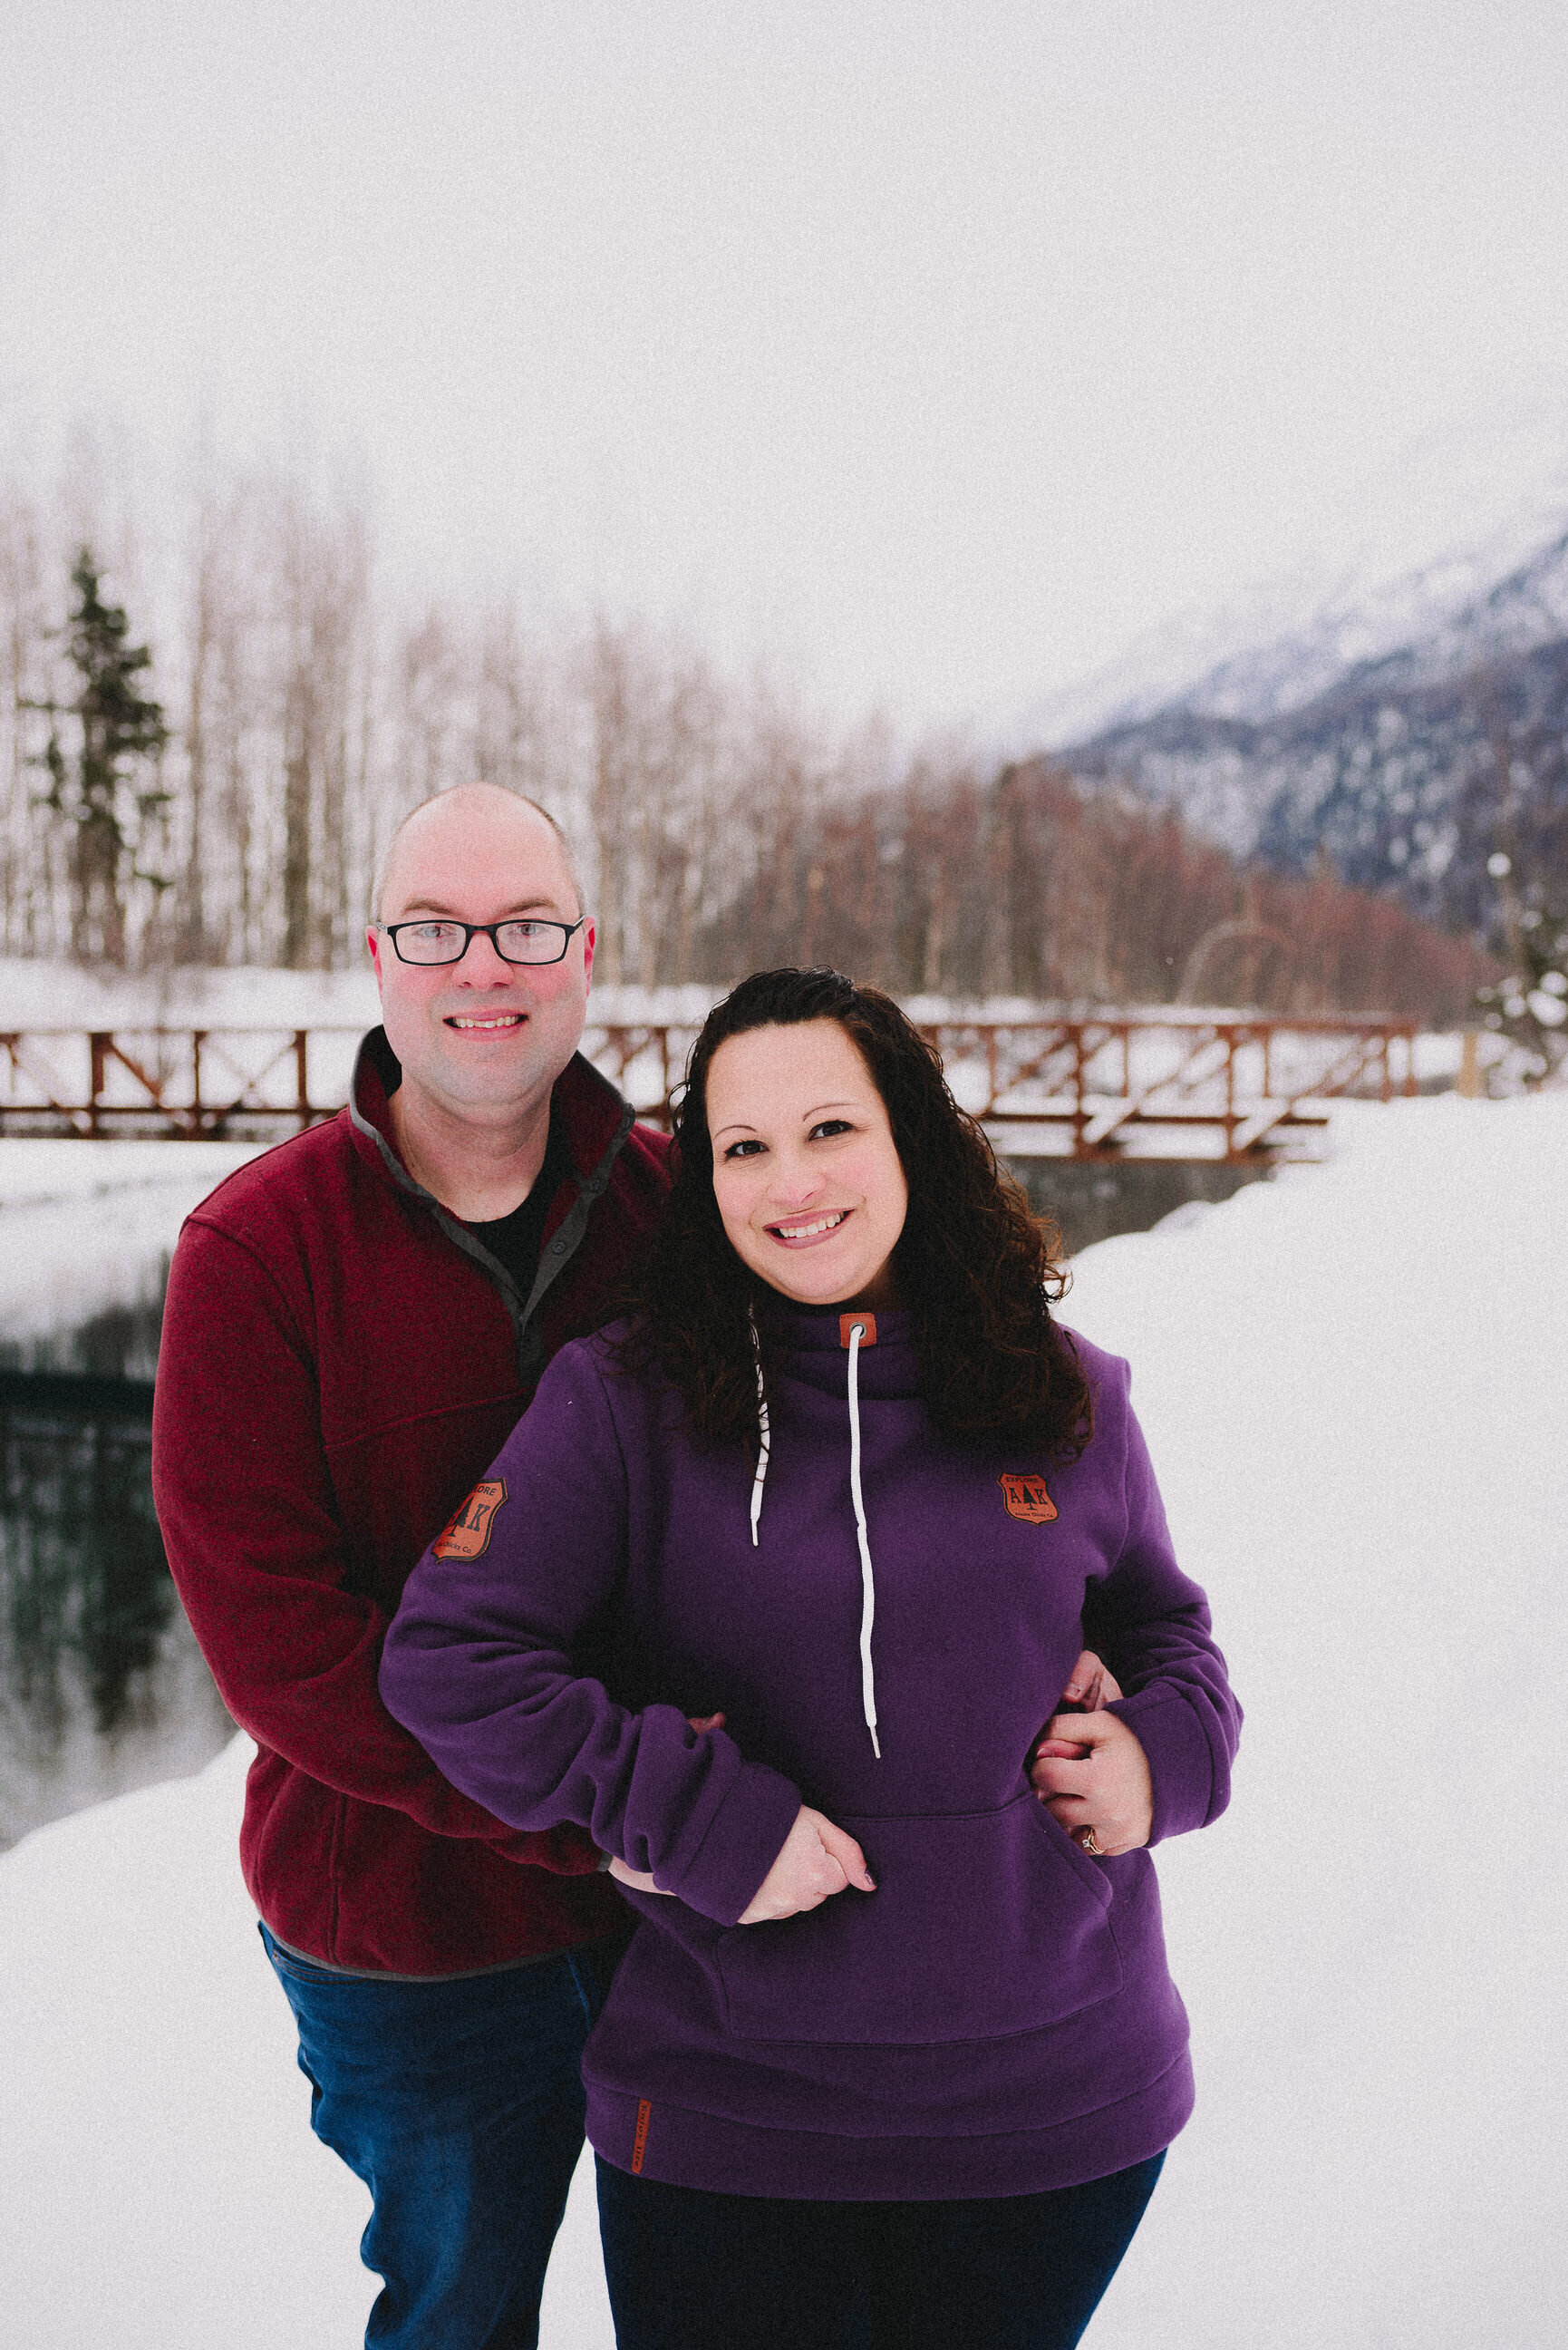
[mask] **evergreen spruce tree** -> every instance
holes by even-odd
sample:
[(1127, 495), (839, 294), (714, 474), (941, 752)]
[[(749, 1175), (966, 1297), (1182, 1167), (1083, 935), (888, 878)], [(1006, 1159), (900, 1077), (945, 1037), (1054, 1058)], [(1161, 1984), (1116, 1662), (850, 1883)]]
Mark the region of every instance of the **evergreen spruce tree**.
[[(39, 804), (68, 827), (72, 952), (80, 961), (125, 962), (127, 896), (135, 880), (161, 890), (166, 878), (142, 869), (139, 858), (151, 821), (171, 798), (160, 783), (158, 760), (170, 737), (161, 704), (140, 691), (139, 681), (152, 660), (149, 647), (130, 645), (127, 612), (101, 598), (99, 569), (89, 548), (82, 547), (70, 576), (78, 600), (65, 630), (69, 660), (81, 677), (80, 690), (69, 703), (36, 704), (51, 714), (50, 737), (40, 760), (51, 781)], [(59, 720), (68, 715), (77, 721), (74, 758), (61, 745)]]

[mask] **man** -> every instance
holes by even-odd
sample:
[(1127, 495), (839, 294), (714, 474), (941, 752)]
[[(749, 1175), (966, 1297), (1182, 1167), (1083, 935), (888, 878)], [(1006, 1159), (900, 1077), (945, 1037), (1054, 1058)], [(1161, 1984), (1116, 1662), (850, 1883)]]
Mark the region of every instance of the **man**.
[(665, 1144), (578, 1054), (595, 940), (558, 828), (532, 802), (477, 784), (444, 793), (413, 812), (390, 845), (369, 935), (384, 1020), (361, 1045), (348, 1108), (229, 1178), (186, 1222), (171, 1268), (155, 1403), (153, 1486), (171, 1569), (226, 1703), (259, 1747), (249, 1778), (240, 1854), (267, 1950), (296, 2015), (316, 2129), (369, 2185), (375, 2208), (361, 2253), (384, 2280), (367, 2337), (390, 2350), (519, 2350), (536, 2342), (541, 2281), (582, 2140), (581, 2044), (599, 2002), (625, 1916), (591, 1846), (573, 1829), (522, 1835), (455, 1792), (380, 1706), (375, 1679), (382, 1638), (406, 1575), (434, 1534), (483, 1548), (489, 1528), (482, 1478), (556, 1347), (597, 1320), (662, 1201)]

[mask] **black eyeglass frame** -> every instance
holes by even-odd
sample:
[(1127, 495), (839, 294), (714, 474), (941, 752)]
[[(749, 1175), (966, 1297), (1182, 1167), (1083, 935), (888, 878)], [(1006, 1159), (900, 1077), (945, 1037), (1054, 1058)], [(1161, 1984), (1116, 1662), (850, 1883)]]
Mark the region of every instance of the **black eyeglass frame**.
[[(514, 968), (549, 968), (564, 960), (572, 937), (587, 923), (586, 915), (568, 926), (543, 917), (514, 917), (489, 925), (458, 922), (456, 918), (428, 916), (393, 924), (377, 924), (377, 928), (390, 941), (398, 959), (410, 968), (452, 968), (462, 962), (475, 935), (483, 934), (489, 938), (496, 956)], [(403, 953), (397, 936), (400, 931), (427, 927), (436, 922), (462, 929), (465, 936), (458, 954), (435, 961), (418, 962)], [(498, 932), (519, 922), (534, 922), (543, 929), (558, 931), (562, 934), (559, 951), (554, 955), (524, 959), (511, 956), (500, 946)]]

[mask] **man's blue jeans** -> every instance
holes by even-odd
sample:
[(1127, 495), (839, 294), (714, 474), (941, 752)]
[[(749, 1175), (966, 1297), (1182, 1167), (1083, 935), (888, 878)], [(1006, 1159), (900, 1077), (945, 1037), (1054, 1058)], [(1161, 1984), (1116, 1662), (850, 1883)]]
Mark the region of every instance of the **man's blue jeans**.
[(361, 2242), (361, 2259), (385, 2281), (369, 2316), (365, 2342), (379, 2350), (535, 2350), (544, 2274), (584, 2138), (580, 2052), (604, 1997), (620, 1942), (587, 1946), (524, 1966), (443, 1982), (408, 1982), (335, 1975), (282, 1950), (263, 1926), (262, 1938), (298, 2022), (300, 2066), (312, 2085), (312, 2128), (369, 2187), (374, 2209)]

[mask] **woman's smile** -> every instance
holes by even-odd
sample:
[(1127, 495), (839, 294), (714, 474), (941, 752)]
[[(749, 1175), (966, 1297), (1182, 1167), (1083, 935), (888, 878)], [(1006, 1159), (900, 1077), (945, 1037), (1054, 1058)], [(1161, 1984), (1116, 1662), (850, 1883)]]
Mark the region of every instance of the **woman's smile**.
[(840, 1209), (817, 1215), (809, 1221), (797, 1220), (769, 1224), (765, 1227), (775, 1238), (787, 1246), (798, 1248), (812, 1245), (837, 1232), (854, 1211), (849, 1209)]

